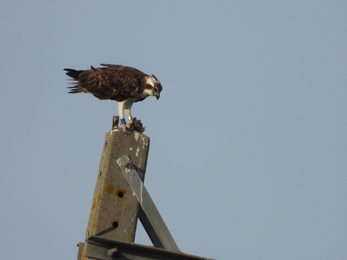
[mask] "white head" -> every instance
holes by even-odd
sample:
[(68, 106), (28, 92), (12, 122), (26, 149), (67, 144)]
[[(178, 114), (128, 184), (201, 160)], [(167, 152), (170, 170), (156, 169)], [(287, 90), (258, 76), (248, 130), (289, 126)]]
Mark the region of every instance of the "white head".
[(162, 90), (162, 86), (158, 79), (153, 75), (149, 76), (148, 76), (146, 80), (146, 87), (144, 91), (144, 93), (145, 93), (151, 96), (155, 96), (158, 100), (160, 97), (160, 93)]
[(160, 83), (157, 78), (152, 75), (153, 76), (148, 76), (146, 81), (146, 85), (147, 84), (151, 86), (154, 87), (156, 83), (157, 84)]

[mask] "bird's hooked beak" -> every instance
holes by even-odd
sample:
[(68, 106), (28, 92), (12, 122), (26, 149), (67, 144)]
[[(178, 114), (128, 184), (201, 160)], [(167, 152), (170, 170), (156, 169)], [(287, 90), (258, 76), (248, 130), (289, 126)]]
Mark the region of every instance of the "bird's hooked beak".
[(155, 96), (158, 101), (160, 97), (160, 93), (157, 93)]

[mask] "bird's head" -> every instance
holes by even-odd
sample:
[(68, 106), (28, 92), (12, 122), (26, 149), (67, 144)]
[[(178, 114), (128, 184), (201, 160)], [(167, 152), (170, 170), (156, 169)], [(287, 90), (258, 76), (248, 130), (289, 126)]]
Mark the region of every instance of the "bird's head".
[(162, 86), (159, 80), (153, 75), (149, 76), (148, 77), (146, 80), (146, 87), (145, 91), (148, 95), (153, 96), (155, 96), (157, 99), (157, 101), (160, 97), (160, 93), (162, 90)]

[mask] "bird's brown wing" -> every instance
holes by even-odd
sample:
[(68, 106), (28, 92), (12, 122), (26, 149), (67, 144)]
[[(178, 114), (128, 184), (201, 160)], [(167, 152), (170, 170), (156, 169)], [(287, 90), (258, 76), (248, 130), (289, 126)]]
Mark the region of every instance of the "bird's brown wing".
[(136, 97), (141, 91), (141, 82), (143, 78), (146, 74), (134, 68), (118, 65), (104, 64), (100, 64), (106, 67), (98, 68), (92, 68), (88, 70), (81, 72), (79, 76), (79, 88), (87, 90), (89, 92), (99, 99), (109, 99), (118, 101), (122, 101), (129, 98)]

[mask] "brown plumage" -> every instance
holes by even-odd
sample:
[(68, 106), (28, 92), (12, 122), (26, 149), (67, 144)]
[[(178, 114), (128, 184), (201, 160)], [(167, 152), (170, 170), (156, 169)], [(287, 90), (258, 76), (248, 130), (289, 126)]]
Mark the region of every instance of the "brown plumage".
[(124, 118), (124, 111), (127, 115), (130, 121), (132, 118), (130, 112), (132, 104), (135, 102), (141, 101), (150, 96), (154, 96), (159, 99), (162, 86), (158, 79), (153, 75), (148, 75), (134, 68), (120, 65), (104, 64), (100, 64), (104, 67), (98, 68), (91, 67), (91, 69), (85, 70), (63, 69), (68, 72), (65, 74), (75, 80), (74, 85), (70, 87), (70, 93), (90, 93), (102, 100), (108, 99), (117, 101), (119, 105), (119, 113), (122, 123), (125, 123)]

